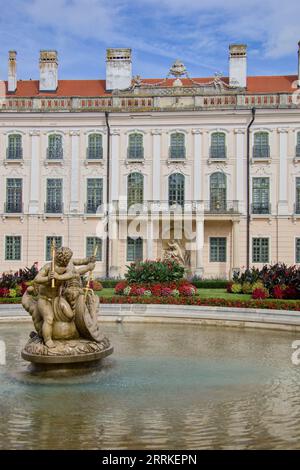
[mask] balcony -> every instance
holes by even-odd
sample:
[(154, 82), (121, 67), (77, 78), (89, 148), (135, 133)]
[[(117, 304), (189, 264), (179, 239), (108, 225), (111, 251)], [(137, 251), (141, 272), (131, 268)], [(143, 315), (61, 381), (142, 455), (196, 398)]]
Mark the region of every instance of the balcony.
[(63, 148), (61, 147), (50, 147), (48, 148), (47, 149), (47, 160), (62, 160), (63, 158)]
[(185, 146), (181, 146), (170, 146), (169, 149), (169, 159), (172, 160), (182, 160), (186, 158), (186, 150)]
[(130, 160), (143, 160), (144, 158), (144, 147), (131, 147), (129, 146), (127, 150), (127, 158)]
[(268, 204), (263, 204), (259, 205), (255, 204), (251, 204), (251, 214), (256, 215), (270, 215), (271, 213), (271, 204), (267, 203)]
[(210, 159), (222, 160), (226, 159), (227, 155), (227, 150), (226, 146), (211, 146), (209, 155)]
[(87, 160), (102, 160), (103, 158), (103, 147), (88, 147), (87, 150)]
[(4, 205), (4, 213), (7, 214), (22, 214), (23, 212), (23, 203), (20, 201), (16, 201), (18, 202), (6, 202)]
[(239, 210), (238, 201), (220, 200), (222, 201), (204, 201), (204, 212), (208, 214), (219, 215), (238, 214)]
[(47, 214), (63, 214), (63, 203), (61, 202), (54, 202), (56, 203), (50, 202), (46, 202), (44, 206), (44, 212)]
[(18, 148), (7, 148), (6, 155), (7, 160), (22, 160), (23, 158), (23, 149), (20, 147), (16, 147)]
[(254, 145), (253, 148), (253, 159), (262, 160), (266, 160), (270, 159), (270, 147), (269, 145), (259, 146)]

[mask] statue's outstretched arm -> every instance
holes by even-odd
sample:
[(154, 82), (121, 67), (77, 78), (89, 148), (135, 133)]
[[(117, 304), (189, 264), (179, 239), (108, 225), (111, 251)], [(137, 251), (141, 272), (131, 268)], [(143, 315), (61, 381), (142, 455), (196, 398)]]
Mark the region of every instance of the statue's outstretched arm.
[(72, 259), (73, 264), (76, 266), (86, 265), (90, 263), (90, 258), (83, 258), (81, 259)]
[(87, 266), (80, 268), (77, 269), (77, 272), (81, 275), (86, 274), (86, 273), (94, 270), (95, 268), (95, 263), (89, 263)]

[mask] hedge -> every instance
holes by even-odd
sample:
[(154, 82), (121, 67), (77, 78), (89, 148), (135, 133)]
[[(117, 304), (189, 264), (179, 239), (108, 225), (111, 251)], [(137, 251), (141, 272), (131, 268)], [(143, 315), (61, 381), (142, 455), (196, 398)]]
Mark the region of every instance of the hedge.
[(227, 280), (208, 280), (210, 279), (204, 280), (195, 280), (191, 279), (192, 284), (196, 287), (202, 289), (200, 288), (207, 289), (226, 289), (229, 281)]

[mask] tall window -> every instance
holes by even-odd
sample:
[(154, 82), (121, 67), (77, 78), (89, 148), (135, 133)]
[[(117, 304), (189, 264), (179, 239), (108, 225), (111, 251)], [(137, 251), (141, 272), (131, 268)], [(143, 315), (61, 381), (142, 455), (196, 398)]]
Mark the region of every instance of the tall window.
[(96, 247), (97, 245), (96, 257), (96, 261), (102, 261), (102, 239), (97, 237), (87, 237), (86, 240), (86, 256), (88, 257), (93, 256)]
[(300, 158), (300, 132), (298, 132), (297, 135), (296, 151), (296, 157), (299, 158)]
[(48, 159), (59, 160), (63, 158), (63, 145), (62, 136), (58, 134), (50, 134), (48, 138), (48, 142), (47, 157)]
[(296, 214), (300, 214), (300, 177), (296, 177), (296, 187), (295, 204), (295, 212)]
[(103, 157), (102, 134), (90, 134), (88, 137), (88, 141), (87, 158), (90, 159), (102, 159)]
[(226, 185), (226, 175), (221, 172), (215, 172), (210, 177), (210, 211), (213, 212), (223, 211), (226, 210), (227, 203), (227, 199), (226, 192), (227, 192)]
[(21, 260), (21, 236), (6, 236), (5, 239), (5, 259), (14, 261), (15, 260)]
[(129, 207), (134, 204), (142, 204), (143, 202), (143, 193), (144, 187), (143, 189), (144, 184), (143, 183), (144, 179), (142, 174), (136, 172), (128, 175), (127, 183), (127, 199), (128, 207)]
[(144, 157), (143, 136), (143, 134), (139, 133), (133, 133), (129, 135), (128, 146), (128, 158), (131, 159), (143, 159)]
[(46, 239), (46, 258), (45, 256), (46, 261), (50, 261), (52, 257), (52, 246), (53, 240), (55, 243), (55, 248), (57, 249), (61, 247), (62, 245), (62, 237), (60, 236), (47, 236)]
[(179, 173), (175, 173), (169, 176), (169, 204), (172, 205), (177, 204), (183, 206), (185, 201), (185, 183), (184, 176)]
[(226, 158), (226, 137), (224, 132), (214, 132), (211, 136), (211, 143), (210, 156), (211, 158), (222, 159)]
[(101, 178), (91, 178), (87, 179), (87, 197), (86, 212), (91, 214), (95, 214), (96, 213), (99, 206), (102, 205), (103, 199), (103, 179)]
[(130, 262), (139, 261), (143, 259), (143, 242), (142, 238), (132, 238), (128, 237), (127, 240), (127, 261), (132, 261)]
[(22, 196), (22, 178), (8, 178), (6, 184), (6, 199), (5, 212), (10, 213), (21, 213), (23, 209)]
[(211, 237), (210, 240), (210, 262), (226, 262), (226, 238), (224, 237)]
[(259, 177), (253, 179), (252, 185), (253, 189), (252, 194), (252, 214), (270, 214), (269, 193), (269, 178)]
[(170, 139), (170, 144), (169, 155), (171, 159), (184, 159), (186, 156), (185, 139), (185, 135), (182, 133), (179, 132), (171, 134)]
[(46, 202), (45, 213), (63, 213), (63, 180), (55, 178), (53, 179), (47, 179), (47, 187)]
[(255, 263), (269, 263), (269, 238), (253, 238), (252, 241), (252, 262)]
[(255, 132), (254, 137), (253, 158), (268, 158), (270, 157), (269, 136), (268, 132)]
[(23, 157), (22, 140), (22, 136), (18, 134), (12, 134), (8, 136), (8, 138), (7, 159), (15, 160), (22, 159)]
[(296, 251), (295, 255), (296, 263), (300, 263), (300, 238), (296, 238), (295, 245), (295, 251)]

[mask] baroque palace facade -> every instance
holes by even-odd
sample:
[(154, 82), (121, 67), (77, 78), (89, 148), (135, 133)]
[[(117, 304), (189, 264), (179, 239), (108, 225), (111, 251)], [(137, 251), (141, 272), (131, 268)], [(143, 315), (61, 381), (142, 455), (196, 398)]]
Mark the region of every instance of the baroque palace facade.
[[(72, 247), (75, 257), (91, 255), (98, 244), (96, 273), (100, 276), (123, 276), (128, 263), (136, 259), (160, 259), (175, 244), (191, 273), (209, 277), (229, 277), (235, 269), (272, 262), (300, 263), (300, 115), (299, 100), (300, 68), (298, 59), (298, 73), (290, 76), (247, 76), (246, 45), (231, 45), (229, 49), (229, 77), (191, 78), (181, 62), (176, 60), (165, 79), (146, 79), (132, 76), (131, 49), (107, 49), (106, 80), (58, 80), (58, 60), (56, 51), (40, 51), (40, 80), (16, 80), (16, 52), (9, 51), (8, 80), (0, 83), (0, 237), (0, 270), (17, 269), (37, 261), (41, 264), (50, 259), (51, 241)], [(103, 230), (108, 220), (108, 232)]]

